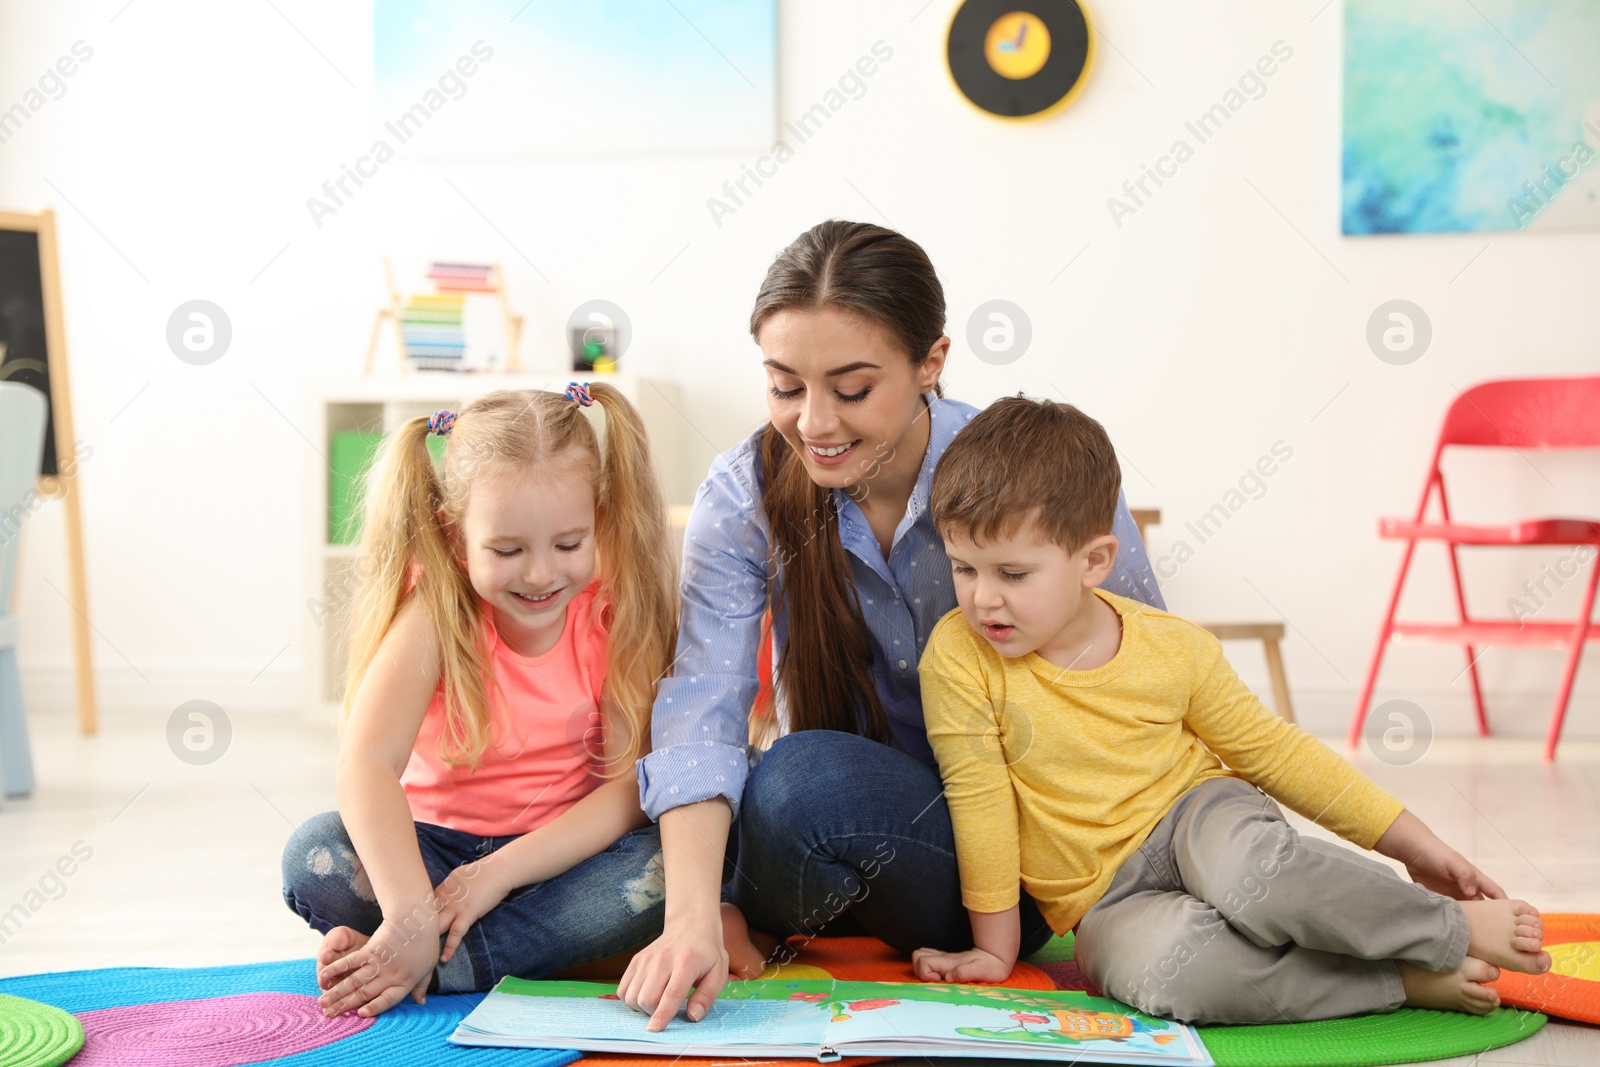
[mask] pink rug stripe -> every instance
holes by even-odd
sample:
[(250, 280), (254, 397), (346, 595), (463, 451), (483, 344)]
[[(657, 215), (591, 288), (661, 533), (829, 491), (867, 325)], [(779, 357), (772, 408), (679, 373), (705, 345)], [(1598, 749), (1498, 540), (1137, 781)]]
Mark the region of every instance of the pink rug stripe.
[(236, 1067), (320, 1048), (366, 1029), (375, 1021), (348, 1013), (332, 1019), (325, 1018), (315, 997), (286, 993), (255, 993), (212, 998), (116, 1007), (78, 1013), (86, 1035), (83, 1048), (72, 1061), (72, 1067)]

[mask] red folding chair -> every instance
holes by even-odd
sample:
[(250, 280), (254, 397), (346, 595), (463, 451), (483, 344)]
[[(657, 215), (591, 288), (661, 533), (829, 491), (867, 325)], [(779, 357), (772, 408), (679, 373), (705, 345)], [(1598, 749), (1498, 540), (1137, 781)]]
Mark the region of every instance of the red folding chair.
[[(1564, 518), (1531, 519), (1500, 526), (1464, 525), (1451, 520), (1441, 467), (1442, 454), (1447, 445), (1532, 450), (1600, 448), (1600, 377), (1491, 381), (1470, 388), (1451, 405), (1439, 436), (1414, 520), (1384, 518), (1379, 521), (1380, 537), (1406, 541), (1399, 571), (1352, 720), (1348, 740), (1352, 749), (1358, 744), (1383, 656), (1389, 642), (1414, 641), (1464, 645), (1479, 735), (1489, 733), (1476, 668), (1475, 646), (1525, 647), (1554, 646), (1568, 650), (1543, 753), (1543, 760), (1552, 762), (1585, 640), (1600, 640), (1600, 629), (1590, 621), (1600, 576), (1600, 550), (1596, 551), (1577, 620), (1570, 622), (1470, 618), (1464, 598), (1456, 550), (1458, 545), (1524, 546), (1529, 545), (1600, 546), (1600, 521)], [(1394, 615), (1417, 541), (1443, 541), (1447, 546), (1459, 622), (1397, 622)], [(1427, 502), (1437, 487), (1441, 521), (1426, 521)]]

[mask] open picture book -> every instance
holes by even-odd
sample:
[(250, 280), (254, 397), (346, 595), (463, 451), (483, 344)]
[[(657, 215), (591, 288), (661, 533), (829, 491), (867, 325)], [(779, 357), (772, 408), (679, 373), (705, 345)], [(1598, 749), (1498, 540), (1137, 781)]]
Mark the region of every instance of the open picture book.
[(804, 979), (730, 982), (706, 1018), (694, 1024), (680, 1012), (660, 1033), (647, 1033), (645, 1014), (631, 1010), (617, 996), (615, 983), (531, 981), (507, 977), (463, 1020), (449, 1040), (462, 1045), (560, 1048), (600, 1052), (711, 1057), (725, 1055), (812, 1057), (824, 1063), (856, 1055), (970, 1056), (1208, 1067), (1214, 1062), (1193, 1030), (1183, 1024), (1147, 1016), (1117, 1002), (1072, 991), (1038, 991), (987, 986)]

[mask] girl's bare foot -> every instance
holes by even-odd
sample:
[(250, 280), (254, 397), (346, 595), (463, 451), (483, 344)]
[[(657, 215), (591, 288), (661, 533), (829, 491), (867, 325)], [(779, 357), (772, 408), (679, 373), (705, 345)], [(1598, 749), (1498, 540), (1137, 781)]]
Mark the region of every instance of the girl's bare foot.
[(324, 989), (330, 988), (333, 982), (323, 983), (321, 979), (322, 971), (335, 961), (366, 944), (371, 937), (347, 926), (335, 926), (326, 933), (316, 956), (319, 975), (319, 986)]
[[(317, 977), (319, 988), (327, 991), (346, 977), (348, 972), (333, 973), (329, 969), (333, 963), (365, 945), (372, 937), (349, 927), (340, 926), (331, 928), (325, 935), (316, 958), (318, 972)], [(412, 993), (412, 999), (423, 1004), (424, 992), (432, 982), (430, 974), (430, 981)]]
[(1536, 974), (1546, 972), (1551, 966), (1551, 956), (1542, 950), (1542, 923), (1537, 909), (1524, 901), (1509, 899), (1460, 901), (1469, 921), (1470, 931), (1468, 955), (1509, 970)]
[(768, 967), (778, 939), (750, 929), (742, 913), (732, 904), (722, 903), (721, 913), (725, 946), (728, 953), (730, 977), (736, 980), (752, 980), (761, 978)]
[(1499, 968), (1473, 956), (1466, 956), (1459, 968), (1451, 972), (1433, 972), (1402, 962), (1397, 963), (1406, 999), (1405, 1004), (1411, 1007), (1462, 1012), (1484, 1016), (1500, 1004), (1497, 991), (1485, 984), (1499, 977)]

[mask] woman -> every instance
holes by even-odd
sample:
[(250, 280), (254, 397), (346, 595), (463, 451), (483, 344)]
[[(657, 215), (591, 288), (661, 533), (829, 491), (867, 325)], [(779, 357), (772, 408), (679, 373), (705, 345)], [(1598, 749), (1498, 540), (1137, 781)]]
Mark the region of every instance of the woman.
[[(867, 932), (908, 953), (917, 947), (970, 948), (970, 926), (961, 902), (952, 833), (939, 775), (924, 731), (917, 668), (925, 640), (938, 620), (956, 605), (949, 563), (926, 509), (932, 473), (943, 450), (976, 409), (944, 398), (938, 380), (949, 351), (942, 287), (922, 247), (893, 231), (870, 224), (827, 221), (803, 234), (777, 257), (760, 289), (750, 323), (769, 376), (770, 424), (715, 459), (695, 501), (684, 540), (683, 602), (674, 675), (661, 683), (653, 710), (653, 751), (638, 764), (642, 807), (660, 823), (667, 889), (664, 934), (632, 959), (618, 990), (629, 1006), (653, 1013), (647, 1029), (662, 1029), (695, 986), (688, 1017), (702, 1019), (728, 978), (730, 945), (770, 950), (784, 936)], [(781, 738), (749, 769), (748, 713), (758, 687), (757, 648), (770, 603)], [(1114, 532), (1122, 548), (1106, 589), (1164, 608), (1135, 525), (1121, 500)], [(1036, 950), (1051, 934), (1027, 894), (1022, 895), (1023, 954)], [(721, 906), (725, 842), (734, 866), (728, 897), (738, 910)], [(763, 961), (737, 949), (732, 966), (746, 975)]]

